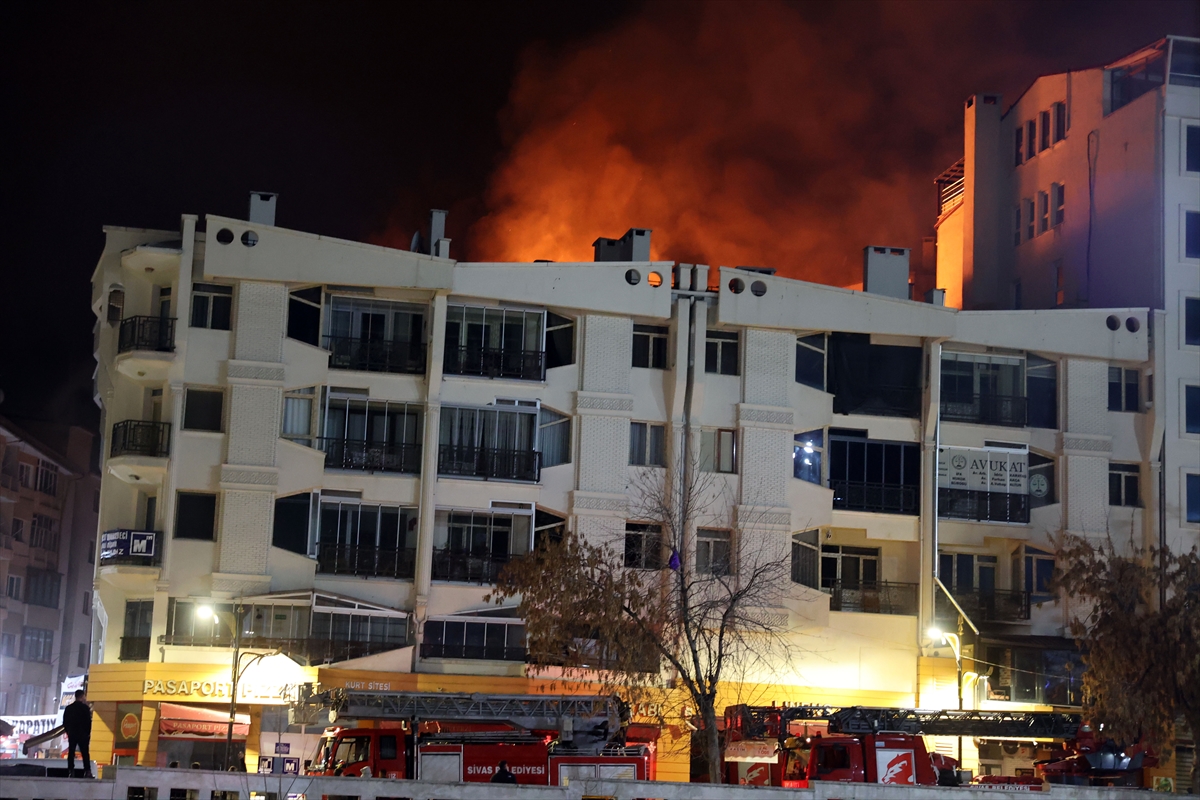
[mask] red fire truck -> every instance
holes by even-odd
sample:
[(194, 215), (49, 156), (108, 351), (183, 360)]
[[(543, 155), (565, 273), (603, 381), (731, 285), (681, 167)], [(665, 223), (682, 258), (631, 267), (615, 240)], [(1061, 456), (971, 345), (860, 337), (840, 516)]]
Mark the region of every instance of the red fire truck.
[(491, 782), (501, 761), (520, 784), (557, 785), (587, 778), (653, 780), (655, 776), (655, 733), (643, 726), (628, 726), (626, 708), (616, 696), (533, 696), (352, 691), (340, 689), (318, 692), (306, 685), (292, 715), (308, 721), (316, 711), (324, 711), (329, 721), (353, 720), (352, 727), (329, 727), (308, 770), (314, 774), (422, 779), (433, 781)]

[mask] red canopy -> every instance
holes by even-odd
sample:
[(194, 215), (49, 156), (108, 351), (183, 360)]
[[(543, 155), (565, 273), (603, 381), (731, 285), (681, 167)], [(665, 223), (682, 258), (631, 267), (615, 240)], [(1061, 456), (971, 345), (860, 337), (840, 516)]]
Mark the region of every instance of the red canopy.
[[(227, 736), (229, 727), (229, 716), (226, 712), (200, 707), (175, 704), (165, 702), (160, 704), (159, 736), (173, 739), (212, 740)], [(250, 717), (246, 714), (237, 714), (233, 728), (233, 739), (245, 740), (249, 732)]]

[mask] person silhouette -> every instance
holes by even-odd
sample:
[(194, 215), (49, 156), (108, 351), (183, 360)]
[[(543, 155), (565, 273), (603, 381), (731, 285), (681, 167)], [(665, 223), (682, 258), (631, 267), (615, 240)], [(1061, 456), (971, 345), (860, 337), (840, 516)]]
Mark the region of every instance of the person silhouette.
[(501, 760), (498, 765), (495, 772), (492, 777), (490, 783), (516, 784), (518, 782), (516, 776), (508, 769), (507, 760)]

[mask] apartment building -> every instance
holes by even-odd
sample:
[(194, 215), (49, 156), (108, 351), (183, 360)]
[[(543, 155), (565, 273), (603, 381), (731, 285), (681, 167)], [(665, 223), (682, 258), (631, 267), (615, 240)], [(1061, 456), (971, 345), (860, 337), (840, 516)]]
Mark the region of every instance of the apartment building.
[[(688, 436), (716, 501), (697, 523), (681, 556), (703, 570), (728, 569), (733, 537), (752, 519), (757, 545), (789, 565), (791, 578), (775, 617), (795, 641), (794, 656), (756, 679), (759, 701), (955, 707), (958, 691), (953, 653), (926, 633), (932, 625), (964, 633), (965, 705), (1024, 708), (1078, 704), (1079, 662), (1063, 632), (1063, 605), (1048, 587), (1058, 531), (1148, 530), (1155, 517), (1150, 465), (1155, 417), (1144, 394), (1152, 356), (1147, 309), (966, 311), (907, 300), (907, 250), (866, 248), (863, 293), (781, 278), (766, 272), (649, 261), (649, 230), (597, 241), (595, 263), (468, 263), (451, 260), (440, 211), (409, 253), (275, 227), (273, 196), (253, 195), (249, 220), (184, 216), (180, 232), (111, 228), (93, 278), (98, 398), (103, 411), (103, 472), (96, 591), (105, 624), (90, 678), (97, 760), (217, 762), (225, 743), (186, 734), (197, 725), (225, 725), (232, 680), (231, 644), (256, 656), (237, 686), (236, 756), (250, 758), (282, 737), (298, 752), (309, 742), (280, 712), (290, 684), (313, 679), (327, 686), (426, 691), (536, 692), (540, 680), (527, 675), (523, 620), (483, 599), (502, 564), (567, 527), (624, 552), (628, 568), (663, 568), (654, 526), (632, 516), (634, 493), (646, 480), (667, 479)], [(686, 725), (664, 727), (658, 775), (687, 780)], [(1111, 369), (1120, 370), (1121, 410), (1107, 404)], [(1120, 476), (1121, 502), (1109, 504), (1112, 475)]]
[[(1161, 519), (1147, 530), (1147, 543), (1185, 550), (1200, 542), (1200, 39), (1168, 36), (1108, 65), (1041, 77), (1005, 109), (999, 94), (976, 94), (966, 101), (964, 157), (938, 179), (937, 284), (946, 288), (946, 304), (965, 309), (1084, 309), (1126, 304), (1150, 308), (1153, 374), (1140, 376), (1141, 386), (1118, 392), (1117, 384), (1132, 387), (1133, 376), (1111, 366), (1109, 408), (1128, 413), (1131, 405), (1153, 407), (1154, 426), (1143, 434), (1151, 450), (1139, 503), (1161, 509)], [(1125, 501), (1115, 474), (1113, 500)], [(1133, 322), (1114, 317), (1110, 324), (1128, 329)], [(1115, 471), (1121, 460), (1114, 449), (1109, 457)]]
[(6, 738), (2, 750), (14, 756), (21, 734), (52, 728), (60, 707), (60, 687), (66, 678), (85, 675), (90, 661), (94, 551), (100, 478), (90, 469), (93, 435), (78, 427), (30, 431), (35, 424), (20, 425), (0, 417), (0, 715), (16, 725), (18, 736)]

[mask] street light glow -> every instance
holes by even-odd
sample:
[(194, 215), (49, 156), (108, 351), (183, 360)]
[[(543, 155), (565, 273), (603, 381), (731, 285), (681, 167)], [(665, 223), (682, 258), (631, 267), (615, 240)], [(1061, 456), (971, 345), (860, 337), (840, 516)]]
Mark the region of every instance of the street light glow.
[(930, 639), (937, 640), (944, 640), (946, 634), (937, 627), (932, 627), (927, 630), (927, 635)]
[(195, 614), (198, 618), (207, 620), (213, 617), (213, 610), (211, 606), (205, 605), (201, 605), (196, 608)]

